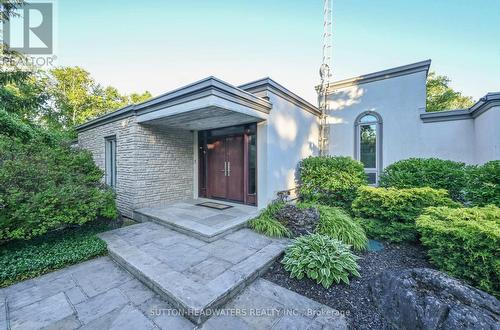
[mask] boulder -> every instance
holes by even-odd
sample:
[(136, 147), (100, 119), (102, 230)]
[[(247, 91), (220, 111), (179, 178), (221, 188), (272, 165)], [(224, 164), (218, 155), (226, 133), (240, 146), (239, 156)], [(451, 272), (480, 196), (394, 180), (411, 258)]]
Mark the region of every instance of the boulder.
[(484, 292), (463, 283), (439, 271), (426, 268), (416, 268), (397, 272), (391, 271), (383, 272), (372, 279), (369, 286), (370, 293), (372, 301), (387, 321), (396, 328), (403, 329), (500, 329), (500, 302), (494, 297)]
[(320, 217), (318, 209), (313, 207), (304, 209), (299, 208), (291, 204), (287, 204), (279, 210), (275, 216), (277, 220), (284, 224), (287, 228), (291, 230), (294, 236), (299, 236), (314, 232)]

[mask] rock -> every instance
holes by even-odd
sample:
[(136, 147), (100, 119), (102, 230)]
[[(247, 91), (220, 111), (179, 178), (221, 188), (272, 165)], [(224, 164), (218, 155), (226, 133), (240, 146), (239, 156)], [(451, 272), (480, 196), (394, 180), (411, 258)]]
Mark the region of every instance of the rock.
[(291, 204), (287, 204), (277, 212), (276, 217), (279, 221), (283, 223), (287, 228), (291, 230), (294, 236), (299, 236), (307, 234), (312, 233), (315, 229), (319, 220), (320, 216), (318, 209), (314, 208), (301, 209)]
[(373, 302), (387, 321), (399, 329), (500, 329), (500, 302), (494, 297), (484, 292), (463, 283), (441, 272), (426, 268), (415, 268), (399, 272), (383, 272), (372, 279), (369, 285), (370, 294)]

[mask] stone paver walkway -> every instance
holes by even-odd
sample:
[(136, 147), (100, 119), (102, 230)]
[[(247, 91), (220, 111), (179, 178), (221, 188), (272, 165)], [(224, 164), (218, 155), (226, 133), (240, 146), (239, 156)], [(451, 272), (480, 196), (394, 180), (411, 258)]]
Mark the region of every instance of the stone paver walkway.
[(186, 319), (179, 315), (158, 315), (157, 310), (164, 310), (173, 309), (170, 305), (136, 279), (129, 273), (116, 264), (108, 257), (102, 257), (97, 259), (89, 261), (27, 281), (22, 282), (0, 290), (0, 296), (4, 302), (7, 312), (6, 317), (4, 312), (5, 326), (0, 328), (6, 330), (9, 323), (11, 330), (51, 328), (52, 329), (152, 329), (156, 328), (169, 329), (191, 329), (195, 326)]
[(134, 220), (141, 222), (151, 221), (204, 241), (211, 242), (246, 226), (247, 222), (258, 214), (257, 208), (252, 206), (237, 204), (223, 201), (219, 203), (233, 206), (224, 210), (219, 210), (196, 205), (205, 202), (218, 202), (213, 200), (200, 198), (196, 199), (187, 200), (160, 207), (143, 208), (134, 210)]
[(142, 282), (154, 290), (193, 321), (198, 324), (204, 321), (210, 310), (219, 307), (264, 272), (275, 259), (280, 256), (288, 241), (267, 238), (248, 229), (242, 229), (210, 243), (177, 232), (151, 222), (147, 222), (114, 230), (100, 235), (107, 242), (110, 256)]
[[(0, 295), (3, 309), (0, 309), (0, 329), (41, 329), (118, 329), (122, 330), (159, 329), (196, 329), (195, 325), (180, 315), (178, 311), (156, 294), (138, 281), (130, 274), (117, 265), (108, 257), (103, 257), (89, 261), (27, 281), (0, 290)], [(202, 325), (201, 329), (335, 329), (346, 329), (345, 319), (335, 310), (265, 280), (258, 279)]]

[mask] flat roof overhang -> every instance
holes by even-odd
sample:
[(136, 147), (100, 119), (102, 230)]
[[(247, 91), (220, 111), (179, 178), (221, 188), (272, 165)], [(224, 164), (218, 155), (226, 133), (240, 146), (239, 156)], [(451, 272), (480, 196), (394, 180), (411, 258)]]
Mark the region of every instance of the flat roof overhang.
[(146, 125), (158, 125), (189, 130), (200, 130), (224, 127), (262, 121), (266, 120), (272, 108), (272, 104), (265, 99), (213, 77), (210, 77), (191, 84), (164, 94), (139, 104), (127, 106), (78, 126), (76, 131), (80, 132), (124, 118), (134, 116), (138, 123)]
[(192, 130), (204, 130), (239, 125), (267, 120), (270, 108), (253, 105), (238, 99), (231, 98), (216, 91), (212, 91), (207, 95), (192, 95), (192, 97), (201, 96), (196, 98), (174, 105), (137, 115), (137, 122), (142, 124), (163, 126), (174, 128)]

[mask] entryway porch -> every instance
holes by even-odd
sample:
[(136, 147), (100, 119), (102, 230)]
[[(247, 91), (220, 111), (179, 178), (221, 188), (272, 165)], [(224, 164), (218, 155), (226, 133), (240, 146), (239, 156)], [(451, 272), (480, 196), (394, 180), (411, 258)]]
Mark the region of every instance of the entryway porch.
[[(247, 222), (258, 214), (257, 207), (224, 201), (202, 198), (196, 198), (172, 203), (166, 206), (142, 208), (134, 210), (134, 220), (141, 222), (145, 222), (150, 221), (206, 242), (211, 242), (246, 226)], [(217, 204), (228, 207), (224, 209), (208, 207), (213, 204)]]

